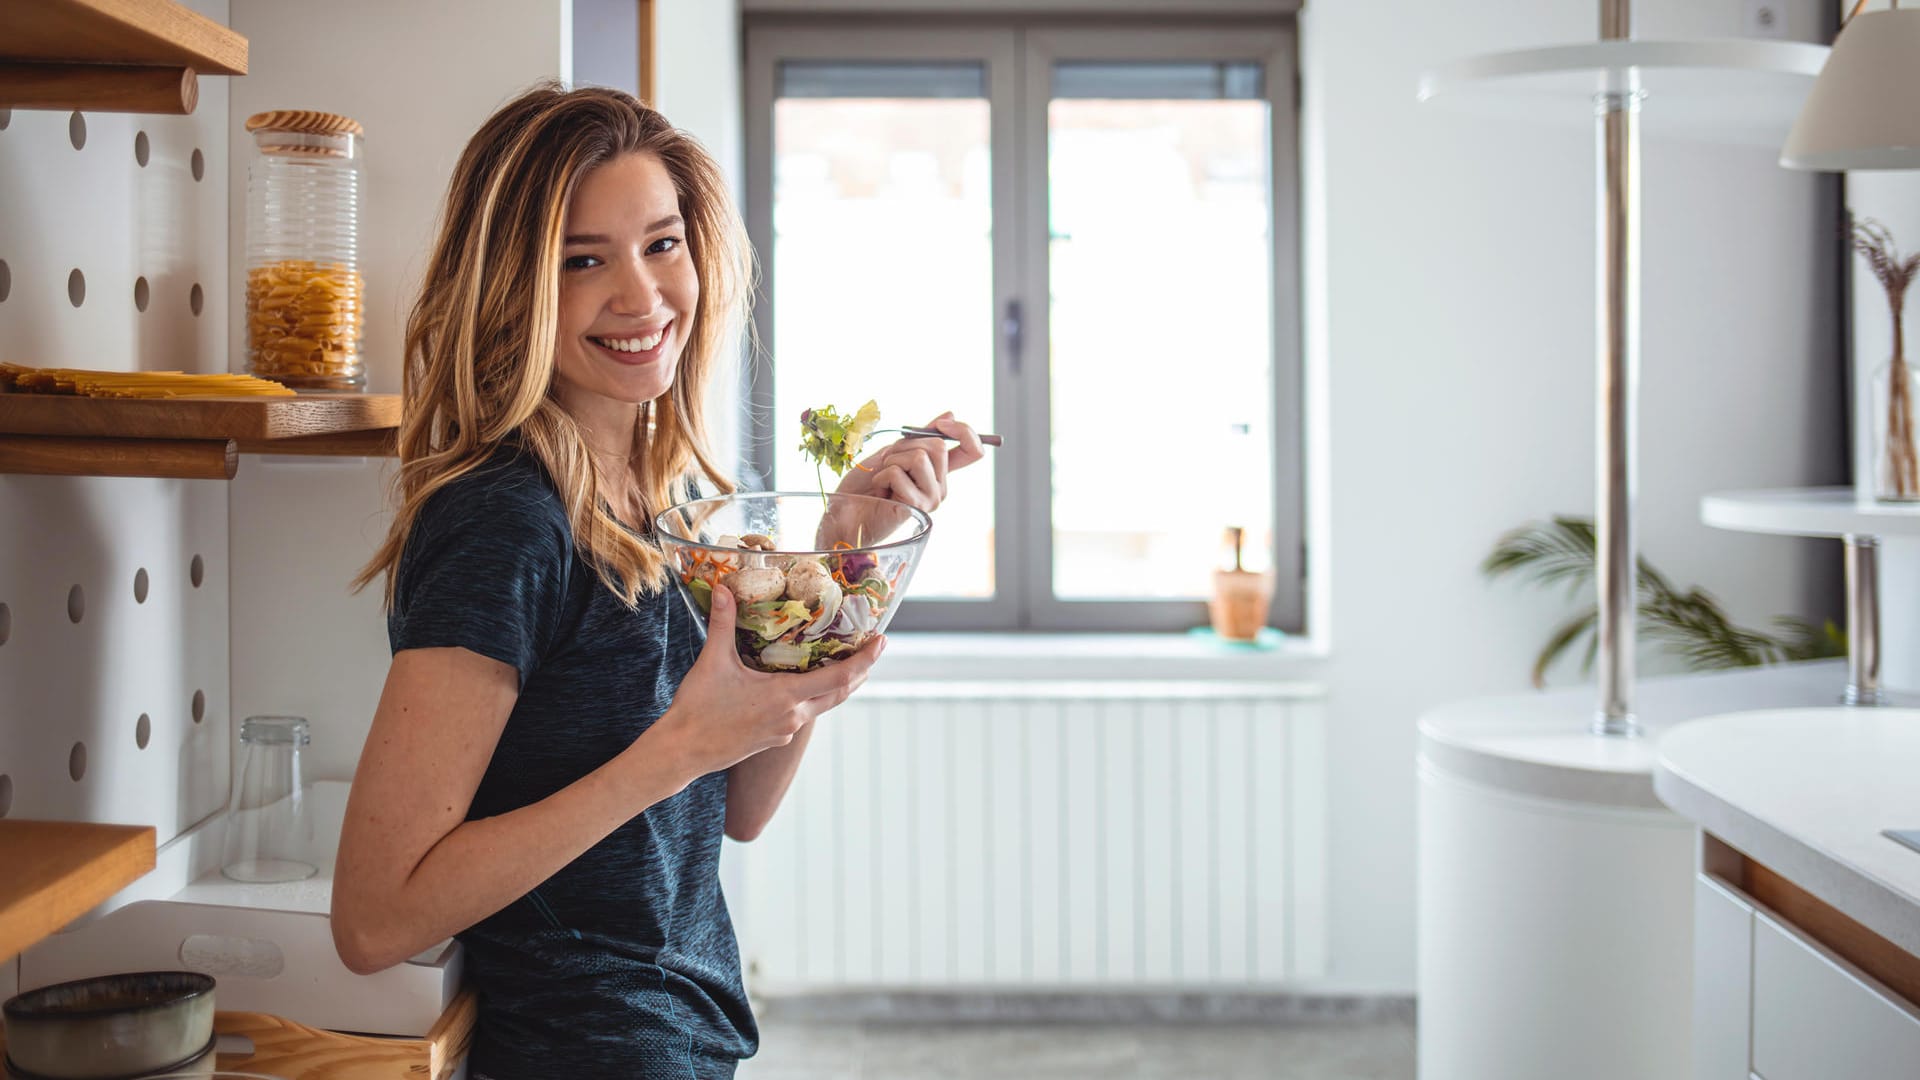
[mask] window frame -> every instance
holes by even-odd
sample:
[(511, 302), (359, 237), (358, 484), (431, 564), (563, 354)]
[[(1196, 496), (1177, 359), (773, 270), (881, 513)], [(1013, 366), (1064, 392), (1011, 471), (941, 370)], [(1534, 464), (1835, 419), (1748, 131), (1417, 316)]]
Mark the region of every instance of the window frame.
[[(1018, 302), (1026, 320), (1024, 356), (1016, 355), (1007, 332), (994, 333), (993, 401), (1008, 448), (988, 453), (995, 480), (995, 596), (983, 601), (920, 600), (902, 607), (893, 626), (907, 631), (1176, 632), (1207, 624), (1205, 601), (1131, 600), (1062, 600), (1052, 595), (1051, 444), (1051, 358), (1046, 354), (1049, 284), (1047, 122), (1053, 62), (1078, 60), (1251, 62), (1262, 65), (1270, 120), (1272, 444), (1274, 597), (1268, 623), (1293, 632), (1303, 631), (1305, 611), (1305, 422), (1302, 387), (1297, 39), (1292, 17), (1225, 23), (1207, 19), (1174, 25), (1107, 20), (796, 17), (747, 14), (745, 21), (746, 219), (761, 271), (752, 318), (756, 337), (742, 395), (752, 410), (741, 455), (749, 486), (769, 487), (773, 445), (784, 431), (773, 414), (773, 313), (776, 292), (772, 229), (773, 110), (779, 63), (786, 60), (976, 61), (985, 64), (993, 222), (993, 326)], [(1129, 418), (1116, 417), (1117, 437), (1125, 437)]]

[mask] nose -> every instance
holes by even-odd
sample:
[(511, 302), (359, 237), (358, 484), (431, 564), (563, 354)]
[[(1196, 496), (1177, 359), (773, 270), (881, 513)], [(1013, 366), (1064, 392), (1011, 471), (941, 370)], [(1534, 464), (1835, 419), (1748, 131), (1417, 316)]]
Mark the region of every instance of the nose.
[(661, 294), (656, 281), (644, 258), (636, 254), (621, 260), (622, 268), (609, 304), (611, 311), (621, 316), (638, 318), (651, 315), (661, 303)]

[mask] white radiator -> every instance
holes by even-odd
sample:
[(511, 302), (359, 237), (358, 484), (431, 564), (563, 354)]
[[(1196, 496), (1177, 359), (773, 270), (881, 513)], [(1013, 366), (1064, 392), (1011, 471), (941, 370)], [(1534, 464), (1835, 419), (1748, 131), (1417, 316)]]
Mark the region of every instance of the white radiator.
[(1324, 775), (1318, 689), (1288, 683), (870, 683), (849, 703), (821, 720), (805, 764), (775, 823), (743, 855), (746, 895), (734, 899), (755, 990), (770, 993), (860, 988), (1224, 987), (1268, 985), (1324, 970)]

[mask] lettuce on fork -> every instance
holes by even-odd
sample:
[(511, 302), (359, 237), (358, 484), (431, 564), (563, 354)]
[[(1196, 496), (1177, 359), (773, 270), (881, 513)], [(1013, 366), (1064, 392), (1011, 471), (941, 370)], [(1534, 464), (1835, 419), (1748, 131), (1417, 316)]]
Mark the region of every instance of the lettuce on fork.
[(868, 436), (874, 431), (880, 421), (880, 410), (875, 400), (870, 400), (849, 415), (843, 416), (831, 405), (805, 410), (802, 414), (802, 452), (818, 464), (831, 468), (836, 475), (843, 475), (853, 463)]

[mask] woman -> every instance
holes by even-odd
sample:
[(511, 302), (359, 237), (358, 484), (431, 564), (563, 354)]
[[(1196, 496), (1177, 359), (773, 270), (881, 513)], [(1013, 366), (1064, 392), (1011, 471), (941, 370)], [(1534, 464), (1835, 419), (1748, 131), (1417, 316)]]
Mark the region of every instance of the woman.
[[(697, 144), (622, 92), (543, 85), (504, 106), (471, 140), (451, 181), (444, 223), (408, 325), (398, 510), (388, 538), (357, 584), (385, 575), (393, 661), (352, 788), (335, 877), (332, 926), (339, 955), (357, 973), (383, 969), (457, 934), (482, 1003), (471, 1068), (488, 1079), (726, 1077), (757, 1042), (716, 868), (722, 833), (746, 841), (763, 829), (792, 780), (814, 719), (860, 687), (885, 644), (877, 639), (840, 664), (807, 673), (770, 675), (745, 669), (733, 651), (734, 604), (718, 589), (706, 636), (666, 585), (666, 562), (648, 537), (650, 516), (689, 495), (695, 469), (708, 489), (733, 490), (709, 454), (701, 407), (747, 304), (750, 255), (719, 169)], [(933, 424), (957, 440), (905, 439), (874, 454), (841, 488), (931, 510), (943, 499), (948, 472), (981, 457), (973, 431), (945, 415)]]

